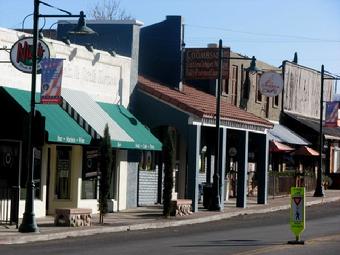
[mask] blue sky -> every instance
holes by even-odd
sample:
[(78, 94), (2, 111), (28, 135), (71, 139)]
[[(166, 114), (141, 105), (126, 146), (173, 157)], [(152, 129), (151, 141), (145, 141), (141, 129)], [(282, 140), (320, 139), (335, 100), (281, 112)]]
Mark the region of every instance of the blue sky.
[[(209, 43), (217, 43), (220, 38), (225, 46), (229, 46), (232, 50), (249, 56), (253, 56), (275, 66), (279, 66), (285, 59), (292, 60), (294, 52), (298, 52), (299, 63), (315, 69), (320, 70), (321, 64), (325, 65), (325, 70), (340, 75), (340, 0), (212, 0), (208, 1), (204, 0), (121, 0), (121, 7), (135, 18), (148, 25), (164, 20), (166, 15), (183, 15), (185, 25), (185, 39), (187, 47), (204, 47)], [(21, 27), (23, 18), (33, 11), (33, 0), (11, 0), (6, 2), (6, 8), (1, 8), (0, 14), (0, 27), (13, 28)], [(76, 14), (81, 10), (88, 12), (95, 3), (102, 0), (43, 0), (48, 3)], [(40, 5), (41, 13), (59, 14), (56, 10)], [(25, 28), (32, 28), (31, 18), (27, 18), (24, 25)], [(48, 19), (45, 26), (47, 29), (56, 20)]]

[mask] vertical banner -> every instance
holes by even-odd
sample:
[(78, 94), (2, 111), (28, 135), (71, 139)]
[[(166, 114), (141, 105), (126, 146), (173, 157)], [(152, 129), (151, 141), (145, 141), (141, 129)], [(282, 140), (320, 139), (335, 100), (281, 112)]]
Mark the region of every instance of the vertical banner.
[(42, 69), (41, 74), (41, 103), (46, 104), (57, 104), (61, 102), (61, 88), (63, 69), (63, 59), (51, 58), (46, 58), (41, 61), (41, 65)]
[(323, 126), (328, 127), (337, 127), (338, 113), (339, 106), (339, 102), (326, 102), (326, 110), (325, 125)]

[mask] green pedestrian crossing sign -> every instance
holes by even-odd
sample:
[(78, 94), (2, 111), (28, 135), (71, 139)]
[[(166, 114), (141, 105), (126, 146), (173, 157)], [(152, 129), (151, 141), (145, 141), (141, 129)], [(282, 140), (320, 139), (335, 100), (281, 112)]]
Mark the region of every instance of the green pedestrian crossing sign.
[(291, 230), (294, 234), (295, 235), (297, 240), (301, 239), (300, 238), (300, 234), (304, 231), (305, 227), (305, 188), (303, 187), (291, 187), (291, 201), (290, 220), (290, 224)]

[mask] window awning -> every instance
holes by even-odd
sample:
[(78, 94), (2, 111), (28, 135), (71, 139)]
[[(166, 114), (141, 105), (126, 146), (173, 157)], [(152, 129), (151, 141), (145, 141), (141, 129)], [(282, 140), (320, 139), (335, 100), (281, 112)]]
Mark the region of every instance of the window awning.
[[(45, 129), (48, 133), (48, 141), (51, 142), (63, 143), (72, 144), (90, 144), (91, 140), (91, 136), (83, 129), (78, 125), (76, 121), (71, 118), (59, 105), (44, 105), (36, 104), (36, 108), (45, 118)], [(3, 87), (8, 94), (17, 101), (26, 112), (30, 112), (30, 91), (26, 91), (12, 88)], [(36, 92), (36, 101), (39, 101), (40, 94)]]
[(268, 135), (270, 140), (281, 142), (289, 144), (303, 145), (307, 145), (310, 144), (309, 142), (288, 128), (278, 123), (274, 123), (274, 124), (273, 128), (268, 130)]
[(156, 150), (161, 150), (162, 146), (160, 142), (139, 122), (135, 118), (134, 116), (123, 107), (112, 104), (103, 103), (99, 104), (92, 99), (86, 92), (79, 91), (63, 88), (62, 91), (62, 96), (65, 102), (98, 134), (91, 136), (95, 137), (98, 135), (102, 137), (104, 133), (105, 125), (108, 124), (112, 147), (116, 148), (129, 149)]
[(155, 150), (162, 150), (162, 145), (160, 141), (141, 123), (124, 107), (119, 105), (97, 102), (107, 114), (113, 119), (132, 137), (134, 141), (131, 145), (131, 149)]
[(270, 152), (278, 153), (279, 152), (290, 152), (294, 150), (295, 149), (289, 146), (276, 141), (271, 141), (269, 145), (269, 148)]
[[(85, 92), (79, 91), (63, 88), (61, 93), (63, 98), (70, 107), (97, 133), (96, 135), (90, 134), (95, 138), (103, 137), (104, 133), (105, 125), (107, 124), (109, 128), (109, 132), (111, 139), (111, 143), (113, 148), (121, 148), (128, 149), (134, 141), (125, 131), (122, 127), (121, 127)], [(66, 109), (66, 111), (70, 111), (70, 109)]]
[(313, 149), (307, 146), (301, 146), (301, 147), (292, 153), (291, 155), (298, 156), (319, 156), (319, 153)]

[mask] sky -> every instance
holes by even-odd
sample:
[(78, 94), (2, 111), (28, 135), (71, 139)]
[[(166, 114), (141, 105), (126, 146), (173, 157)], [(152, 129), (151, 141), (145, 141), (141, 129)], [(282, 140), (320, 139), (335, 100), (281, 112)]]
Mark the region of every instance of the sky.
[[(186, 47), (206, 47), (208, 43), (217, 43), (221, 38), (224, 46), (230, 47), (232, 51), (249, 56), (254, 56), (258, 59), (274, 66), (280, 66), (283, 60), (292, 60), (297, 51), (299, 64), (318, 70), (324, 65), (327, 71), (334, 74), (340, 75), (340, 0), (208, 0), (120, 0), (120, 7), (134, 18), (142, 22), (146, 26), (163, 21), (167, 15), (180, 15), (184, 17)], [(32, 28), (32, 16), (27, 17), (23, 25), (24, 17), (33, 12), (33, 0), (0, 0), (5, 3), (6, 8), (0, 8), (0, 27), (11, 28)], [(103, 0), (43, 0), (47, 3), (75, 14), (82, 10), (86, 13), (98, 2)], [(57, 10), (40, 4), (40, 14), (63, 14)], [(45, 28), (49, 28), (56, 20), (48, 17)], [(40, 18), (40, 24), (45, 23)]]

